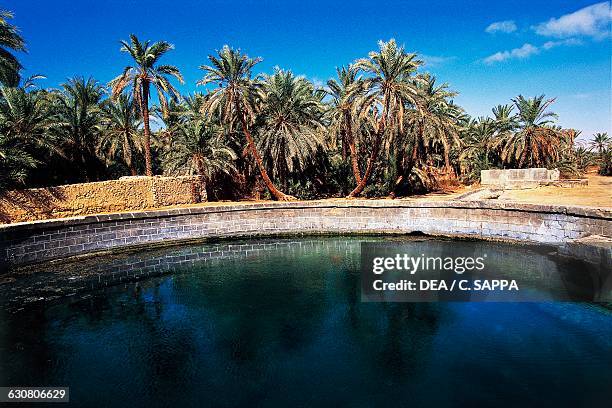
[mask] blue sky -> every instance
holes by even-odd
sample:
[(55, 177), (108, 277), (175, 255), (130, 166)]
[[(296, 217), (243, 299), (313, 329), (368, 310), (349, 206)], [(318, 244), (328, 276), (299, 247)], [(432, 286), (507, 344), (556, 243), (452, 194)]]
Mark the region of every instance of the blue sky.
[(14, 21), (27, 41), (28, 53), (20, 56), (27, 74), (40, 73), (48, 77), (41, 85), (52, 88), (73, 75), (92, 76), (105, 83), (118, 74), (129, 61), (128, 55), (119, 52), (119, 41), (134, 32), (142, 39), (167, 40), (177, 47), (165, 57), (165, 62), (179, 66), (187, 82), (178, 88), (184, 93), (193, 92), (202, 73), (196, 68), (206, 62), (208, 55), (225, 44), (240, 48), (250, 55), (264, 57), (259, 70), (268, 72), (277, 65), (321, 83), (335, 74), (335, 67), (346, 64), (376, 48), (377, 40), (394, 38), (409, 50), (423, 54), (428, 66), (424, 67), (461, 94), (455, 99), (473, 116), (488, 114), (492, 106), (507, 102), (519, 93), (530, 96), (543, 93), (558, 98), (552, 109), (560, 115), (560, 125), (583, 130), (585, 137), (597, 131), (611, 132), (611, 47), (609, 2), (537, 0), (489, 1), (416, 0), (408, 1), (206, 1), (147, 1), (145, 6), (134, 0), (106, 0), (90, 1), (57, 0), (53, 1), (16, 1), (4, 6), (15, 13)]

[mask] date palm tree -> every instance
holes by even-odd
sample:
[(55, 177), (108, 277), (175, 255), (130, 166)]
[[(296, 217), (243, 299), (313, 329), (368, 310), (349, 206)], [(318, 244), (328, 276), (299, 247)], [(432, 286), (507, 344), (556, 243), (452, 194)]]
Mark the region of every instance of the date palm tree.
[(594, 133), (593, 139), (590, 143), (591, 149), (596, 149), (598, 153), (601, 157), (605, 149), (612, 144), (612, 138), (609, 137), (607, 133)]
[(141, 43), (135, 35), (131, 34), (129, 43), (121, 40), (121, 51), (130, 54), (136, 65), (125, 67), (122, 73), (110, 82), (113, 98), (117, 98), (126, 88), (130, 88), (134, 98), (140, 110), (144, 129), (145, 168), (147, 176), (152, 176), (151, 140), (149, 102), (151, 95), (151, 86), (156, 92), (162, 111), (166, 112), (168, 104), (168, 96), (177, 100), (180, 96), (178, 91), (171, 83), (169, 78), (174, 77), (182, 84), (183, 78), (178, 68), (171, 65), (158, 65), (159, 60), (162, 56), (175, 47), (171, 44), (162, 40), (151, 44), (149, 40)]
[(448, 172), (451, 168), (450, 155), (451, 148), (461, 144), (459, 136), (459, 123), (457, 115), (463, 112), (450, 100), (458, 94), (449, 90), (448, 85), (444, 83), (440, 85), (436, 84), (436, 77), (426, 74), (414, 82), (418, 92), (418, 96), (415, 108), (410, 110), (406, 117), (413, 131), (414, 139), (412, 143), (412, 153), (410, 159), (412, 163), (422, 160), (432, 148), (440, 147), (443, 154), (445, 166)]
[(134, 156), (137, 152), (142, 150), (142, 136), (139, 128), (142, 122), (134, 101), (128, 94), (121, 94), (114, 100), (107, 100), (103, 107), (102, 132), (98, 149), (105, 154), (106, 158), (113, 159), (121, 158), (129, 170), (132, 176), (137, 176), (137, 171)]
[(557, 115), (547, 110), (555, 99), (545, 99), (544, 95), (537, 96), (529, 99), (520, 95), (512, 101), (517, 109), (517, 130), (505, 132), (499, 135), (493, 147), (499, 150), (501, 161), (507, 165), (516, 166), (520, 168), (544, 166), (559, 159), (564, 140), (562, 132), (552, 126)]
[(361, 173), (359, 167), (359, 160), (357, 150), (355, 132), (359, 130), (358, 117), (356, 114), (357, 108), (357, 100), (363, 94), (364, 88), (364, 83), (358, 74), (358, 70), (353, 64), (346, 67), (337, 68), (337, 79), (331, 79), (327, 81), (327, 93), (331, 96), (332, 100), (331, 107), (328, 113), (330, 117), (330, 131), (336, 139), (341, 141), (343, 160), (347, 155), (347, 150), (350, 157), (353, 174), (356, 183), (361, 182)]
[(514, 114), (514, 105), (510, 104), (506, 104), (504, 105), (499, 105), (495, 106), (492, 110), (493, 116), (493, 121), (495, 128), (495, 132), (498, 137), (507, 133), (515, 131), (518, 126), (518, 120), (517, 115)]
[(382, 143), (386, 133), (390, 133), (397, 126), (402, 127), (406, 103), (416, 103), (417, 89), (413, 81), (417, 68), (424, 63), (417, 59), (415, 53), (407, 53), (402, 46), (398, 46), (394, 39), (387, 42), (379, 41), (379, 51), (370, 52), (369, 57), (356, 60), (354, 66), (367, 75), (364, 80), (366, 92), (360, 99), (361, 111), (363, 115), (374, 114), (375, 126), (371, 143), (371, 149), (366, 168), (360, 181), (348, 197), (354, 197), (360, 194), (366, 186), (380, 151)]
[(31, 170), (37, 167), (40, 162), (35, 153), (37, 148), (55, 152), (55, 146), (50, 137), (46, 134), (49, 114), (48, 105), (43, 95), (36, 93), (29, 93), (21, 88), (0, 87), (0, 189), (23, 184)]
[(324, 129), (323, 117), (324, 109), (321, 99), (322, 95), (316, 91), (312, 83), (302, 77), (296, 77), (292, 72), (276, 69), (273, 75), (264, 75), (261, 91), (262, 95), (262, 108), (257, 120), (258, 126), (259, 140), (257, 146), (262, 153), (263, 158), (272, 174), (278, 178), (282, 186), (286, 186), (287, 175), (291, 172), (303, 169), (316, 152), (323, 144), (322, 137)]
[(234, 151), (223, 144), (223, 132), (221, 127), (201, 119), (192, 119), (179, 127), (171, 149), (164, 154), (164, 166), (170, 174), (193, 174), (203, 176), (208, 186), (216, 174), (224, 173), (229, 175), (236, 171), (234, 164), (237, 157)]
[(219, 51), (217, 56), (212, 55), (208, 57), (211, 65), (203, 65), (199, 67), (205, 72), (203, 79), (198, 81), (198, 85), (216, 84), (218, 86), (209, 92), (208, 98), (202, 111), (220, 119), (231, 133), (239, 123), (246, 140), (247, 148), (254, 160), (266, 186), (275, 199), (285, 201), (295, 199), (281, 192), (274, 184), (268, 174), (251, 132), (250, 127), (256, 119), (257, 104), (261, 86), (260, 82), (252, 78), (252, 71), (254, 66), (261, 61), (260, 57), (253, 59), (226, 45)]
[(9, 50), (25, 52), (25, 43), (17, 28), (8, 21), (13, 18), (13, 14), (8, 11), (0, 9), (0, 83), (6, 86), (16, 87), (21, 79), (19, 73), (22, 67), (16, 57)]
[(93, 78), (86, 79), (78, 77), (70, 80), (63, 84), (61, 91), (55, 93), (53, 99), (53, 114), (50, 129), (51, 134), (58, 140), (59, 145), (65, 156), (71, 160), (76, 166), (81, 167), (82, 177), (87, 182), (94, 181), (100, 178), (103, 166), (97, 154), (97, 149), (101, 133), (103, 112), (100, 105), (105, 89)]
[(459, 156), (459, 164), (461, 173), (466, 181), (475, 181), (480, 179), (480, 170), (485, 170), (490, 168), (492, 164), (490, 157), (490, 147), (493, 143), (497, 128), (495, 120), (488, 117), (479, 117), (476, 119), (472, 119), (462, 133), (462, 143), (463, 147)]

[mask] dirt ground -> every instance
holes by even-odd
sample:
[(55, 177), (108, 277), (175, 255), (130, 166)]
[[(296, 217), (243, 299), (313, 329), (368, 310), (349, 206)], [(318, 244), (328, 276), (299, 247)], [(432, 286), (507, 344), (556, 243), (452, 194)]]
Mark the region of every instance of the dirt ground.
[(510, 190), (503, 193), (499, 199), (507, 201), (526, 203), (541, 204), (569, 205), (603, 207), (612, 208), (612, 177), (606, 177), (593, 174), (588, 174), (588, 186), (568, 188), (549, 186), (538, 187), (534, 189), (520, 190)]
[[(568, 188), (549, 186), (520, 190), (507, 190), (496, 200), (507, 202), (513, 202), (539, 204), (569, 205), (598, 207), (603, 208), (612, 208), (612, 177), (603, 177), (591, 172), (587, 177), (589, 181), (588, 186)], [(457, 199), (461, 195), (468, 192), (478, 190), (480, 186), (463, 186), (459, 185), (448, 189), (423, 195), (399, 199), (403, 201), (418, 201), (422, 200), (433, 201), (444, 201)], [(192, 204), (186, 204), (161, 208), (193, 207), (198, 206), (241, 205), (245, 205), (257, 202), (267, 202), (265, 201), (246, 201), (232, 202), (225, 201), (221, 202), (215, 202)], [(93, 214), (104, 214), (104, 212), (82, 209), (78, 215)], [(320, 201), (344, 201), (346, 198), (332, 198)], [(47, 219), (52, 217), (41, 217), (34, 219)], [(12, 220), (5, 220), (4, 223), (10, 223)], [(4, 220), (0, 219), (0, 225)]]

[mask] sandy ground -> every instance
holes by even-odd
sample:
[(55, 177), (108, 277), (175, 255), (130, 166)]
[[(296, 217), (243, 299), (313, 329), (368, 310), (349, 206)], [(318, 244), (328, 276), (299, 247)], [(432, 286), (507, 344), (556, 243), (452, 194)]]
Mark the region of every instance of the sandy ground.
[(511, 190), (504, 192), (500, 199), (507, 201), (526, 203), (541, 204), (570, 205), (586, 206), (605, 207), (612, 208), (612, 177), (599, 176), (595, 174), (588, 174), (587, 177), (589, 181), (588, 186), (580, 187), (566, 188), (546, 186), (533, 189), (521, 190)]
[[(588, 186), (568, 188), (549, 186), (520, 190), (507, 190), (496, 200), (507, 202), (529, 203), (534, 204), (589, 206), (603, 208), (612, 208), (612, 177), (605, 177), (593, 173), (586, 175), (589, 180)], [(444, 201), (457, 199), (461, 195), (467, 192), (479, 190), (479, 186), (458, 186), (450, 189), (417, 196), (413, 196), (398, 199), (404, 201)], [(246, 205), (258, 202), (262, 203), (272, 201), (246, 201), (232, 202), (228, 201), (201, 203), (188, 205), (161, 207), (164, 209), (182, 207), (193, 207), (208, 206), (213, 207), (223, 205)], [(332, 198), (321, 200), (334, 202), (347, 200), (344, 198)]]

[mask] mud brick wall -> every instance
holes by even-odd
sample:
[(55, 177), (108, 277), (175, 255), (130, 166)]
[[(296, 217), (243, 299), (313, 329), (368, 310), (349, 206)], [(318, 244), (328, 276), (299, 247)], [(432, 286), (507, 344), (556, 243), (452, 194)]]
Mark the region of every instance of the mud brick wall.
[(390, 233), (401, 234), (419, 232), (434, 235), (474, 237), (484, 239), (516, 240), (543, 243), (561, 243), (588, 236), (612, 236), (612, 210), (572, 207), (501, 203), (465, 202), (413, 202), (397, 200), (354, 200), (346, 202), (301, 202), (238, 204), (213, 206), (204, 206), (90, 216), (68, 219), (0, 226), (0, 267), (24, 264), (106, 250), (118, 250), (127, 246), (169, 243), (173, 241), (208, 238), (266, 236), (289, 234), (345, 234)]
[(11, 191), (0, 196), (0, 223), (10, 223), (76, 216), (90, 214), (140, 210), (176, 205), (197, 203), (207, 200), (203, 182), (200, 177), (193, 176), (175, 177), (157, 177), (126, 177), (116, 180), (68, 185), (45, 188)]

